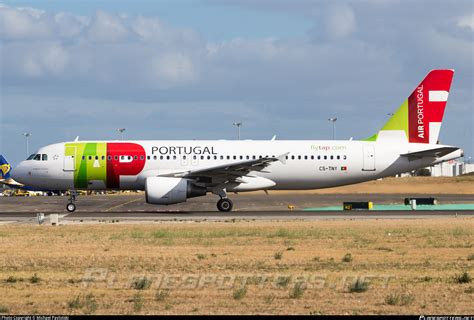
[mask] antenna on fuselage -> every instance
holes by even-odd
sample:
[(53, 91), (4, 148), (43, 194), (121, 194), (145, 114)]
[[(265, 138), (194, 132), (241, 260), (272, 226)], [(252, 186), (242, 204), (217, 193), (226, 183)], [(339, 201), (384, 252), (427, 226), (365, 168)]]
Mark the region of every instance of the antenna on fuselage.
[(271, 139), (271, 141), (275, 141), (276, 139), (276, 135), (274, 135)]

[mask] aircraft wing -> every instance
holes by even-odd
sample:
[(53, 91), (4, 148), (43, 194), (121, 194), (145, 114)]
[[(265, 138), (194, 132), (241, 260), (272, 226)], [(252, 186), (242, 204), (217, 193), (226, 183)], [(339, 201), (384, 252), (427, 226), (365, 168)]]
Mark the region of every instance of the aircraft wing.
[(414, 152), (405, 153), (400, 155), (403, 156), (411, 158), (417, 158), (432, 157), (437, 158), (442, 157), (446, 155), (455, 151), (459, 150), (459, 148), (455, 147), (441, 147), (437, 148)]
[(212, 184), (216, 184), (236, 181), (241, 177), (245, 176), (252, 171), (262, 171), (272, 163), (279, 161), (286, 164), (286, 157), (288, 152), (277, 157), (266, 157), (258, 159), (237, 162), (228, 164), (193, 170), (172, 173), (161, 175), (159, 176), (167, 176), (194, 179), (198, 182), (210, 183), (212, 180)]

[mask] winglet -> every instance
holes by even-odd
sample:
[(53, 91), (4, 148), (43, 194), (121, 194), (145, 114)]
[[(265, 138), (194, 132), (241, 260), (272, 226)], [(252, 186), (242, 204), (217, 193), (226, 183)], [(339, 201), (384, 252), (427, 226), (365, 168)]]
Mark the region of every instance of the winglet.
[(75, 141), (74, 139), (75, 142), (79, 141), (79, 136), (76, 136)]
[(283, 164), (286, 164), (286, 157), (288, 156), (289, 152), (285, 153), (277, 157), (278, 161), (279, 161)]
[(275, 141), (277, 136), (275, 134), (271, 139), (271, 141)]

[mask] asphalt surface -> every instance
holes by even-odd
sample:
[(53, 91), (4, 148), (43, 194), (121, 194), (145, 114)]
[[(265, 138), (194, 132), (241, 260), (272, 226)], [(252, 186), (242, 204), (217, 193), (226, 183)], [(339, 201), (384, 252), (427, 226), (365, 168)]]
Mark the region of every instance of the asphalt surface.
[[(59, 213), (61, 223), (92, 222), (121, 222), (144, 221), (148, 222), (173, 221), (217, 221), (240, 220), (307, 220), (330, 219), (387, 219), (438, 218), (458, 216), (474, 216), (474, 211), (424, 211), (420, 210), (414, 211), (324, 211), (310, 212), (301, 210), (308, 208), (342, 205), (343, 201), (371, 201), (377, 204), (402, 204), (405, 197), (429, 197), (433, 195), (393, 194), (333, 194), (329, 195), (287, 194), (282, 193), (266, 195), (260, 193), (229, 195), (234, 203), (234, 211), (227, 213), (218, 212), (216, 208), (217, 196), (210, 196), (190, 199), (185, 203), (169, 206), (159, 206), (146, 204), (143, 192), (129, 194), (80, 196), (76, 202), (77, 211), (71, 214), (66, 213), (65, 206), (68, 201), (68, 197), (0, 197), (0, 222), (7, 223), (13, 222), (28, 223), (36, 223), (36, 213), (44, 213), (47, 219), (50, 213)], [(474, 195), (436, 195), (435, 197), (441, 204), (462, 203), (474, 203)], [(289, 210), (288, 205), (294, 206), (293, 210)]]

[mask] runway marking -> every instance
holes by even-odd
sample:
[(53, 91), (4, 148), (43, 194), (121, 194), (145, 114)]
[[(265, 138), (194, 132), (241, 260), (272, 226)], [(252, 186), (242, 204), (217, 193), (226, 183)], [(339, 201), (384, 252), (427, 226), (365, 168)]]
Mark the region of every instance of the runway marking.
[(117, 205), (105, 210), (105, 212), (108, 212), (114, 209), (125, 205), (131, 203), (136, 202), (143, 199), (139, 198), (138, 199), (134, 199), (121, 204)]

